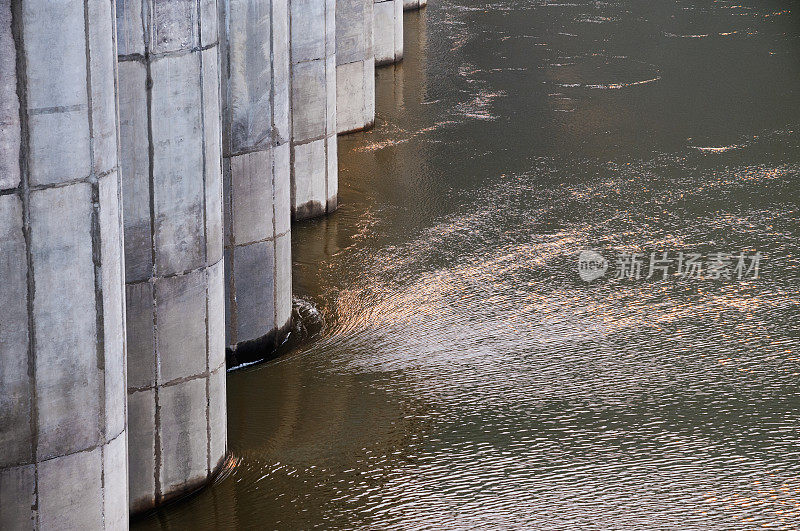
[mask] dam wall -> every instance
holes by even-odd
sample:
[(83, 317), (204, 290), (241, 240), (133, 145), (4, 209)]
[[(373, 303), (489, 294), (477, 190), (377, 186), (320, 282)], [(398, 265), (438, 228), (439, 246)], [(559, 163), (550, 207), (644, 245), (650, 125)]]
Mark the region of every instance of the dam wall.
[(402, 59), (403, 0), (0, 0), (0, 279), (0, 529), (52, 528), (127, 529), (130, 515), (149, 510), (206, 485), (223, 465), (227, 454), (226, 368), (270, 357), (289, 334), (292, 321), (291, 223), (332, 213), (338, 206), (337, 134), (367, 129), (375, 123), (375, 66)]

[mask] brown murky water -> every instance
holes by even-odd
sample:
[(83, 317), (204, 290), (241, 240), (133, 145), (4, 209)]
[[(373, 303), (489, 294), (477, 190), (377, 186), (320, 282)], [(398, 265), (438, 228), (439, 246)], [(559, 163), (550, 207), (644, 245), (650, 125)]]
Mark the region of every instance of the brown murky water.
[[(800, 4), (792, 1), (518, 1), (436, 0), (422, 13), (406, 13), (406, 55), (402, 66), (378, 70), (378, 121), (375, 130), (340, 138), (340, 211), (327, 219), (294, 227), (295, 290), (303, 325), (280, 359), (228, 374), (230, 467), (211, 488), (135, 523), (134, 528), (358, 528), (711, 529), (800, 528), (800, 217)], [(577, 277), (577, 253), (586, 247), (600, 250), (609, 260), (620, 251), (687, 253), (763, 252), (759, 279), (616, 279), (612, 273), (590, 284)]]

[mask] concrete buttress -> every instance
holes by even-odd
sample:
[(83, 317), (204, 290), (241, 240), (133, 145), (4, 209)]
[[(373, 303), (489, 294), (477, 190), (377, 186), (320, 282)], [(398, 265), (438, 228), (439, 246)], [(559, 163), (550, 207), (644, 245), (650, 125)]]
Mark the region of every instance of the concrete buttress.
[(293, 218), (298, 220), (320, 216), (333, 211), (337, 208), (338, 187), (338, 172), (336, 106), (335, 0), (289, 0), (290, 29), (291, 175), (291, 206)]
[(375, 62), (376, 66), (388, 65), (401, 61), (403, 56), (403, 0), (374, 0), (374, 42)]
[(375, 67), (373, 43), (373, 0), (336, 0), (336, 62), (337, 100), (336, 104), (337, 118), (337, 129), (340, 134), (366, 129), (374, 125), (375, 115)]
[(254, 360), (275, 347), (287, 334), (291, 317), (290, 151), (289, 102), (289, 21), (287, 0), (220, 0), (220, 49), (221, 53), (225, 243), (226, 334), (229, 364), (236, 364)]
[(126, 529), (128, 524), (125, 337), (121, 198), (118, 149), (113, 0), (0, 0), (0, 511), (0, 529)]
[(130, 506), (132, 512), (144, 510), (203, 485), (215, 472), (226, 454), (226, 418), (221, 141), (218, 61), (217, 0), (117, 0), (121, 161), (124, 207), (127, 313)]
[(403, 0), (403, 10), (417, 10), (423, 8), (427, 6), (427, 0)]

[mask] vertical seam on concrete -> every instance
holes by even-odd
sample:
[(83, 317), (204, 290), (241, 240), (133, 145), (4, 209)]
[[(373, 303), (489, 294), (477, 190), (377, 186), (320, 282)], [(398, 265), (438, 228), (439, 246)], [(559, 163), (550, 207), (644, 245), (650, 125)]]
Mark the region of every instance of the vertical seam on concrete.
[[(198, 53), (200, 64), (199, 76), (201, 133), (202, 159), (203, 205), (204, 245), (205, 268), (203, 274), (205, 281), (205, 325), (206, 339), (205, 366), (207, 375), (205, 379), (206, 446), (207, 476), (211, 471), (211, 458), (210, 391), (210, 375), (209, 370), (210, 360), (211, 338), (209, 325), (210, 321), (209, 316), (210, 309), (209, 292), (209, 281), (210, 277), (208, 259), (209, 232), (208, 227), (207, 179), (208, 163), (206, 156), (206, 149), (208, 140), (205, 119), (206, 111), (205, 102), (204, 53), (201, 49)], [(196, 0), (197, 32), (198, 44), (202, 50), (203, 35), (202, 30), (202, 11), (201, 0)], [(221, 90), (218, 85), (217, 90)]]
[(28, 373), (31, 391), (30, 402), (31, 457), (34, 467), (34, 504), (32, 508), (35, 528), (39, 529), (39, 500), (38, 429), (38, 401), (36, 381), (36, 356), (34, 308), (35, 285), (30, 222), (30, 169), (28, 161), (28, 155), (30, 147), (30, 135), (28, 119), (27, 84), (27, 62), (24, 47), (24, 24), (21, 2), (11, 2), (11, 30), (16, 49), (16, 62), (17, 96), (19, 104), (20, 130), (20, 152), (19, 156), (20, 172), (20, 191), (22, 206), (23, 236), (26, 248), (27, 287), (28, 349)]
[(398, 41), (396, 44), (396, 50), (399, 50), (399, 55), (397, 59), (398, 61), (402, 60), (405, 54), (404, 35), (405, 28), (404, 17), (403, 0), (395, 0), (399, 3), (399, 7), (397, 13), (399, 13), (399, 19), (400, 31), (396, 33)]
[[(368, 8), (367, 3), (372, 4), (372, 0), (366, 0), (362, 5), (363, 12), (362, 23), (362, 36), (364, 39), (364, 46), (363, 57), (361, 61), (361, 80), (362, 88), (361, 115), (361, 120), (365, 127), (369, 120), (367, 115), (368, 105), (367, 101), (368, 95), (368, 84), (367, 80), (368, 74), (366, 59), (369, 55), (373, 55), (374, 61), (374, 52), (370, 54), (369, 40), (365, 35), (370, 32), (366, 22), (368, 18), (371, 26), (373, 15), (372, 13), (367, 17)], [(337, 124), (337, 129), (339, 128)], [(338, 114), (337, 119), (338, 122)]]
[[(222, 188), (228, 190), (228, 197), (226, 202), (223, 192), (223, 213), (226, 206), (227, 208), (230, 227), (226, 227), (223, 219), (223, 259), (227, 247), (230, 270), (228, 274), (229, 296), (228, 300), (230, 320), (229, 327), (234, 348), (238, 342), (238, 306), (236, 284), (236, 277), (234, 273), (236, 239), (235, 234), (235, 223), (233, 193), (233, 148), (231, 138), (231, 127), (226, 116), (229, 112), (230, 82), (230, 47), (229, 43), (230, 17), (230, 0), (219, 0), (222, 4), (223, 15), (221, 19), (224, 24), (221, 34), (218, 27), (218, 38), (225, 40), (225, 45), (220, 48), (220, 58), (224, 57), (225, 70), (220, 72), (220, 91), (225, 91), (220, 103), (223, 115), (220, 121), (224, 132), (221, 147), (222, 151)], [(226, 232), (230, 238), (229, 246), (225, 246)], [(230, 156), (224, 156), (226, 150)], [(224, 139), (227, 135), (227, 144)]]
[(233, 183), (232, 174), (233, 169), (230, 158), (223, 158), (223, 188), (227, 185), (229, 191), (227, 202), (223, 200), (223, 208), (227, 205), (230, 219), (230, 245), (228, 249), (229, 262), (230, 270), (228, 275), (229, 279), (228, 281), (230, 292), (229, 304), (230, 324), (233, 345), (238, 344), (238, 307), (236, 283), (236, 277), (234, 273), (235, 255), (235, 246), (236, 242), (234, 232), (234, 210), (232, 192)]
[[(122, 175), (119, 170), (121, 157), (119, 102), (118, 57), (118, 38), (116, 20), (116, 0), (108, 0), (110, 7), (110, 14), (112, 26), (111, 31), (112, 43), (114, 102), (114, 110), (116, 141), (116, 156), (114, 167), (116, 171), (117, 193), (117, 216), (119, 240), (118, 250), (121, 257), (118, 268), (120, 276), (119, 289), (121, 315), (117, 316), (121, 319), (122, 349), (121, 354), (122, 358), (123, 420), (123, 430), (127, 436), (128, 420), (127, 379), (127, 320), (125, 278), (124, 232)], [(130, 499), (129, 481), (130, 469), (128, 462), (129, 451), (128, 436), (124, 437), (125, 474), (124, 489), (126, 508)]]
[(288, 37), (289, 73), (288, 79), (289, 91), (288, 95), (289, 99), (288, 103), (289, 107), (288, 139), (290, 152), (289, 170), (290, 200), (290, 211), (293, 215), (296, 209), (295, 155), (294, 129), (293, 124), (294, 109), (293, 105), (294, 99), (294, 45), (292, 31), (292, 12), (293, 0), (287, 0), (287, 8), (288, 24), (287, 33)]
[[(88, 121), (90, 166), (90, 174), (89, 183), (91, 187), (92, 201), (91, 228), (95, 291), (96, 347), (98, 373), (102, 376), (105, 366), (105, 346), (103, 312), (104, 311), (102, 281), (102, 236), (100, 224), (100, 202), (99, 181), (94, 163), (93, 97), (91, 64), (89, 7), (88, 0), (84, 0), (84, 28), (86, 63), (87, 121)], [(106, 441), (105, 381), (103, 376), (100, 380), (101, 406), (99, 420), (99, 431), (102, 437), (101, 444)]]
[(90, 19), (88, 0), (84, 0), (84, 30), (86, 91), (87, 103), (87, 117), (89, 136), (90, 182), (92, 201), (91, 223), (92, 257), (94, 269), (96, 355), (97, 359), (99, 399), (98, 432), (100, 436), (100, 457), (101, 461), (100, 472), (101, 497), (103, 501), (101, 505), (101, 517), (104, 527), (106, 518), (105, 509), (105, 473), (103, 464), (104, 452), (104, 445), (106, 441), (106, 396), (104, 371), (105, 367), (105, 346), (103, 312), (104, 313), (102, 277), (102, 237), (100, 223), (100, 201), (99, 182), (95, 165), (94, 146), (92, 70), (90, 40), (91, 36)]
[(103, 524), (103, 528), (106, 529), (109, 527), (106, 521), (106, 506), (107, 502), (105, 484), (105, 443), (100, 445), (100, 482), (102, 499), (101, 508), (101, 516)]
[[(375, 114), (374, 110), (375, 106), (376, 91), (375, 86), (374, 61), (375, 52), (374, 49), (374, 1), (367, 0), (365, 9), (369, 13), (365, 17), (365, 31), (368, 35), (365, 44), (365, 52), (362, 64), (363, 70), (364, 95), (364, 109), (365, 125), (368, 127), (375, 122)], [(368, 90), (372, 85), (372, 91)], [(368, 99), (371, 99), (371, 103)]]
[[(329, 199), (329, 152), (328, 148), (329, 142), (329, 130), (328, 115), (329, 111), (328, 106), (328, 95), (330, 82), (328, 68), (328, 34), (327, 30), (328, 8), (328, 0), (322, 0), (324, 3), (323, 15), (324, 23), (323, 55), (325, 94), (324, 139), (323, 143), (324, 147), (324, 174), (325, 178), (324, 182), (325, 188), (323, 202), (324, 200), (324, 213), (329, 213), (328, 209)], [(334, 54), (334, 69), (335, 67), (335, 52)], [(334, 46), (335, 44), (335, 34), (334, 36)]]
[(146, 71), (145, 85), (147, 124), (149, 191), (151, 254), (152, 267), (151, 274), (152, 303), (154, 368), (154, 427), (153, 431), (154, 437), (154, 498), (158, 504), (161, 499), (161, 486), (160, 482), (161, 456), (159, 388), (160, 378), (160, 351), (158, 347), (158, 323), (156, 290), (157, 264), (155, 221), (154, 147), (153, 140), (153, 127), (152, 112), (153, 100), (152, 89), (153, 85), (150, 50), (152, 28), (150, 0), (144, 0), (142, 4), (141, 20), (143, 25), (144, 63)]
[(277, 294), (279, 289), (277, 270), (278, 255), (276, 203), (277, 202), (276, 177), (276, 161), (278, 141), (275, 118), (275, 60), (274, 55), (276, 42), (274, 29), (275, 9), (275, 2), (281, 0), (270, 0), (270, 69), (271, 73), (270, 80), (270, 113), (271, 143), (272, 159), (271, 161), (272, 201), (273, 272), (273, 288), (272, 292), (273, 302), (273, 319), (270, 328), (273, 330), (278, 328), (278, 298)]
[(402, 2), (402, 0), (392, 0), (392, 6), (393, 14), (392, 18), (394, 22), (393, 27), (393, 42), (392, 40), (393, 48), (392, 53), (394, 61), (396, 62), (398, 58), (397, 57), (398, 35), (397, 28), (397, 4)]
[[(370, 109), (374, 107), (375, 92), (374, 85), (374, 50), (370, 45), (366, 57), (362, 62), (362, 68), (363, 76), (362, 80), (363, 86), (364, 101), (363, 114), (365, 127), (369, 128), (370, 124), (374, 122), (374, 113), (370, 113)], [(367, 31), (371, 33), (372, 29), (371, 26)], [(370, 73), (370, 67), (373, 67), (371, 76)], [(369, 90), (372, 83), (373, 89)], [(372, 64), (370, 66), (370, 60)]]

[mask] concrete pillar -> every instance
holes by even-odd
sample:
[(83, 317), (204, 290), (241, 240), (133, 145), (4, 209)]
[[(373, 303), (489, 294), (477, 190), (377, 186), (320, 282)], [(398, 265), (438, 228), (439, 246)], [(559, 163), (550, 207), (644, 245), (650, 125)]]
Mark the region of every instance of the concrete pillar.
[(417, 10), (423, 8), (427, 6), (427, 0), (403, 0), (403, 10)]
[(220, 47), (221, 51), (225, 244), (226, 338), (229, 351), (228, 362), (232, 365), (261, 358), (285, 338), (290, 326), (292, 285), (291, 280), (290, 190), (288, 0), (221, 0)]
[(336, 104), (337, 118), (337, 128), (339, 133), (353, 132), (371, 127), (375, 119), (375, 67), (373, 43), (373, 0), (336, 0), (336, 56), (337, 100)]
[(374, 0), (374, 41), (375, 63), (378, 66), (399, 62), (403, 56), (403, 0)]
[(128, 378), (130, 505), (132, 512), (145, 509), (203, 485), (215, 471), (226, 453), (226, 419), (221, 149), (216, 0), (117, 0), (121, 160), (124, 206), (128, 346)]
[(290, 0), (290, 53), (291, 73), (290, 77), (292, 133), (291, 142), (291, 206), (294, 219), (305, 219), (331, 212), (337, 208), (338, 174), (336, 108), (335, 0)]
[(0, 0), (0, 529), (126, 529), (128, 524), (127, 494), (125, 366), (121, 208), (116, 117), (113, 0)]

